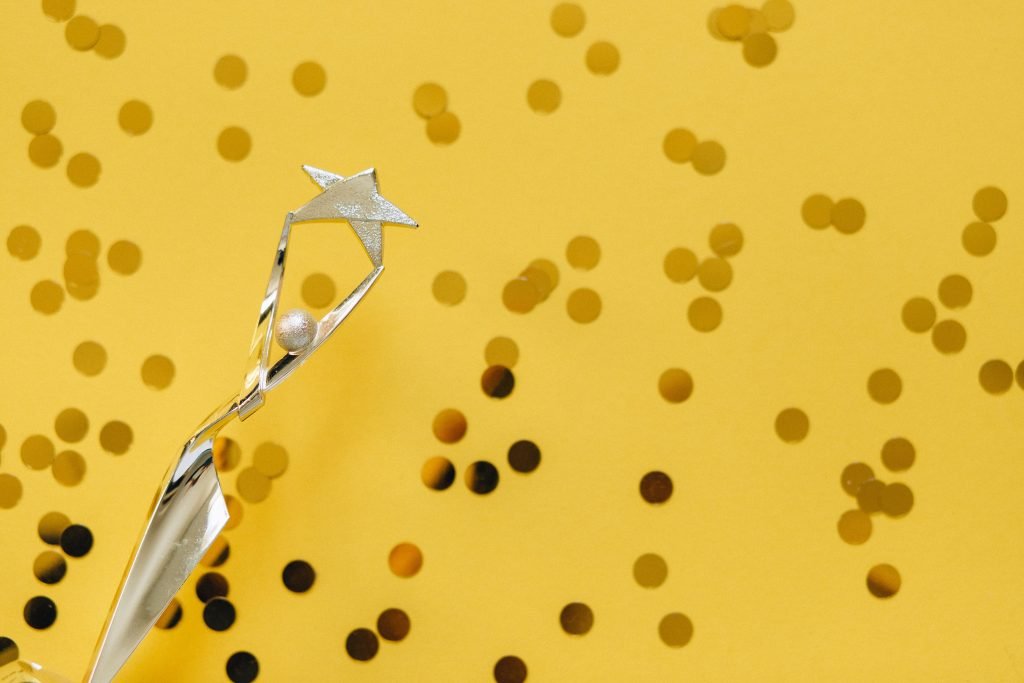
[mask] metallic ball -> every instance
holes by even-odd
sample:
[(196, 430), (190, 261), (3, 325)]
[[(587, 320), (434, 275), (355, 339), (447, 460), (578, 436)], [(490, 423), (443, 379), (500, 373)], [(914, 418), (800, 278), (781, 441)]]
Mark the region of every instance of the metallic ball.
[(275, 338), (278, 344), (290, 353), (297, 353), (301, 351), (312, 343), (317, 333), (317, 322), (309, 312), (301, 309), (293, 309), (280, 316), (275, 325)]

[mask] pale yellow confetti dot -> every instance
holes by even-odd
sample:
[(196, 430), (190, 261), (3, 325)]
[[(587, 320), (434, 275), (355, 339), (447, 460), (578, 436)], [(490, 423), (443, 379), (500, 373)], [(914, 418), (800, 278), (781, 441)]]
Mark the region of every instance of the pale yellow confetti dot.
[(720, 33), (729, 40), (738, 40), (742, 38), (749, 32), (750, 26), (750, 13), (748, 9), (738, 4), (733, 4), (722, 9), (717, 18), (717, 27)]
[(16, 506), (22, 497), (23, 489), (22, 485), (19, 479), (10, 474), (4, 473), (0, 473), (0, 508), (5, 509), (10, 509)]
[(326, 84), (326, 73), (323, 67), (319, 63), (308, 61), (300, 64), (296, 67), (293, 73), (292, 82), (295, 89), (299, 94), (308, 97), (314, 96), (322, 92)]
[(432, 292), (434, 297), (438, 302), (450, 306), (454, 306), (462, 302), (465, 297), (467, 289), (467, 284), (464, 278), (460, 273), (448, 270), (440, 272), (434, 279), (432, 287)]
[(580, 33), (584, 27), (585, 23), (585, 15), (583, 10), (579, 5), (572, 3), (561, 3), (554, 8), (551, 15), (550, 22), (553, 29), (558, 35), (565, 37), (571, 37)]
[(46, 437), (42, 435), (32, 435), (25, 439), (22, 444), (20, 453), (22, 462), (31, 469), (38, 470), (44, 470), (52, 464), (55, 454), (55, 449), (53, 443)]
[(1006, 195), (998, 188), (990, 186), (978, 190), (973, 199), (973, 209), (978, 218), (982, 221), (991, 222), (998, 220), (1004, 216), (1007, 210), (1008, 202)]
[(775, 431), (781, 440), (788, 443), (799, 443), (805, 439), (809, 431), (809, 419), (805, 412), (798, 408), (788, 408), (781, 411), (777, 416), (775, 422)]
[(461, 131), (461, 122), (453, 112), (447, 111), (439, 114), (431, 118), (427, 121), (426, 128), (427, 138), (436, 144), (450, 144), (456, 140), (459, 136)]
[(723, 169), (726, 161), (726, 153), (724, 147), (719, 143), (715, 141), (703, 141), (698, 143), (694, 149), (692, 157), (692, 163), (696, 171), (704, 175), (709, 175), (716, 174)]
[(936, 349), (942, 353), (947, 354), (952, 354), (957, 353), (965, 347), (967, 337), (965, 328), (958, 322), (954, 320), (943, 320), (936, 324), (932, 330), (932, 342)]
[(147, 132), (151, 128), (153, 121), (153, 113), (148, 104), (139, 100), (131, 100), (123, 104), (119, 112), (118, 122), (123, 131), (131, 135), (141, 135)]
[(692, 638), (694, 630), (693, 624), (689, 618), (683, 614), (679, 613), (671, 613), (661, 619), (658, 630), (660, 638), (667, 646), (675, 648), (680, 648), (686, 645)]
[(602, 309), (602, 303), (599, 295), (594, 290), (587, 288), (580, 288), (573, 291), (569, 296), (567, 302), (567, 311), (571, 319), (582, 324), (591, 323), (599, 317)]
[(60, 412), (55, 419), (55, 432), (60, 439), (68, 443), (76, 443), (82, 440), (87, 434), (89, 423), (87, 416), (82, 410), (71, 407)]
[(37, 311), (49, 315), (57, 312), (62, 306), (64, 299), (64, 290), (59, 284), (51, 280), (45, 280), (37, 283), (32, 289), (30, 295), (30, 300), (32, 307)]
[(42, 135), (50, 132), (56, 124), (56, 113), (53, 107), (49, 102), (42, 100), (33, 100), (26, 104), (23, 109), (21, 115), (21, 121), (24, 128), (29, 132), (36, 135)]
[(875, 370), (869, 377), (867, 386), (870, 397), (877, 402), (881, 404), (890, 404), (897, 400), (901, 394), (902, 390), (902, 380), (894, 370), (887, 368)]
[(507, 283), (502, 291), (502, 300), (508, 310), (519, 313), (526, 313), (532, 310), (540, 299), (540, 294), (532, 283), (524, 277), (517, 277)]
[(60, 22), (66, 21), (71, 18), (74, 14), (76, 4), (74, 0), (42, 0), (42, 12), (49, 18), (55, 21)]
[(489, 341), (485, 348), (484, 355), (488, 367), (497, 365), (512, 369), (516, 364), (519, 358), (519, 350), (515, 341), (507, 337), (500, 336), (494, 338)]
[(702, 332), (709, 332), (714, 330), (721, 325), (723, 316), (723, 312), (720, 304), (714, 299), (710, 297), (698, 297), (692, 301), (688, 308), (688, 319), (692, 327), (696, 330)]
[(616, 71), (620, 63), (620, 57), (618, 49), (611, 43), (606, 41), (599, 41), (590, 46), (586, 54), (586, 64), (588, 69), (593, 73), (597, 75), (608, 75)]
[(101, 447), (106, 451), (115, 455), (122, 455), (128, 451), (133, 441), (133, 433), (129, 425), (121, 421), (115, 420), (107, 423), (101, 428), (99, 439)]
[(65, 30), (65, 38), (69, 45), (74, 49), (81, 51), (92, 49), (99, 39), (99, 27), (93, 19), (83, 15), (78, 15), (71, 19), (68, 23)]
[(979, 370), (979, 382), (984, 390), (991, 394), (1000, 394), (1004, 393), (1010, 389), (1014, 380), (1014, 375), (1012, 367), (1004, 361), (995, 358), (984, 363)]
[(742, 231), (737, 225), (730, 223), (723, 223), (713, 227), (709, 234), (709, 245), (713, 252), (722, 258), (726, 258), (737, 255), (741, 250), (744, 243), (744, 239)]
[(831, 212), (831, 223), (840, 232), (846, 234), (851, 234), (860, 230), (864, 225), (866, 218), (866, 212), (863, 205), (858, 200), (850, 198), (844, 198), (835, 203)]
[(589, 236), (582, 235), (573, 238), (567, 245), (566, 254), (567, 260), (572, 267), (582, 270), (592, 270), (598, 263), (601, 256), (601, 252), (600, 247), (597, 241)]
[(105, 350), (99, 343), (92, 341), (86, 341), (81, 343), (75, 348), (72, 359), (74, 367), (82, 374), (90, 377), (98, 375), (105, 367), (107, 360), (107, 355)]
[(271, 489), (271, 479), (254, 467), (249, 467), (242, 470), (238, 475), (236, 482), (236, 487), (241, 498), (247, 502), (252, 503), (259, 503), (265, 500), (269, 496)]
[(217, 144), (218, 151), (223, 158), (230, 161), (239, 161), (244, 159), (250, 154), (252, 142), (249, 133), (240, 127), (234, 126), (224, 128), (218, 137)]
[(941, 280), (938, 288), (938, 296), (941, 302), (948, 308), (953, 309), (964, 308), (970, 303), (973, 293), (973, 289), (970, 282), (965, 276), (954, 274), (946, 277)]
[(62, 144), (58, 138), (51, 134), (37, 135), (29, 142), (28, 154), (31, 161), (36, 165), (43, 168), (50, 168), (57, 164), (63, 152), (63, 148)]
[(634, 563), (633, 570), (634, 578), (638, 585), (647, 588), (655, 588), (661, 586), (667, 578), (668, 572), (668, 567), (666, 562), (661, 556), (652, 553), (648, 553), (638, 557)]
[(910, 299), (904, 304), (901, 315), (904, 326), (912, 332), (921, 333), (927, 332), (934, 326), (937, 316), (936, 309), (932, 302), (925, 298), (921, 297), (915, 297)]
[(420, 116), (426, 119), (432, 118), (440, 114), (446, 110), (447, 106), (447, 93), (441, 85), (429, 82), (418, 86), (413, 95), (413, 107), (415, 112)]
[(664, 399), (671, 403), (680, 403), (686, 401), (692, 394), (694, 386), (692, 377), (688, 371), (680, 368), (671, 368), (664, 371), (659, 378), (658, 386), (659, 392)]
[(92, 186), (98, 181), (101, 170), (101, 166), (99, 161), (94, 155), (87, 153), (78, 153), (69, 159), (67, 167), (67, 175), (72, 184), (83, 188)]
[(983, 256), (987, 255), (993, 251), (996, 245), (997, 237), (995, 229), (989, 223), (979, 222), (973, 222), (964, 228), (962, 235), (962, 243), (965, 250), (969, 253), (976, 256)]
[(700, 284), (706, 291), (717, 292), (726, 289), (732, 281), (733, 273), (731, 265), (725, 259), (717, 257), (711, 257), (702, 261), (698, 267), (697, 276)]
[(801, 214), (804, 221), (808, 226), (817, 229), (821, 229), (829, 227), (832, 222), (833, 201), (827, 196), (823, 194), (815, 194), (808, 197), (804, 202), (801, 209)]
[(123, 275), (130, 275), (136, 272), (140, 268), (142, 256), (140, 248), (135, 243), (125, 240), (119, 240), (109, 247), (107, 258), (109, 267), (114, 271)]
[(56, 455), (52, 465), (52, 474), (57, 482), (65, 486), (77, 486), (83, 479), (86, 472), (86, 462), (80, 453), (70, 450), (66, 450)]
[(287, 469), (289, 462), (289, 457), (286, 450), (278, 444), (270, 442), (265, 442), (256, 447), (254, 454), (254, 468), (267, 477), (272, 479), (281, 476)]
[(529, 86), (527, 97), (529, 106), (537, 113), (546, 114), (554, 112), (559, 106), (561, 101), (561, 92), (557, 84), (549, 80), (543, 79), (534, 82)]
[(772, 31), (784, 31), (789, 29), (793, 24), (795, 20), (795, 10), (792, 4), (787, 0), (767, 0), (763, 5), (761, 10), (765, 17), (768, 25), (768, 29)]
[(230, 89), (236, 89), (240, 87), (245, 83), (248, 71), (246, 62), (239, 56), (233, 54), (229, 54), (221, 57), (216, 63), (214, 67), (214, 78), (217, 83), (223, 87)]
[(668, 132), (663, 141), (663, 149), (664, 153), (669, 160), (679, 164), (686, 163), (690, 161), (697, 144), (697, 138), (689, 129), (677, 128)]
[(175, 373), (175, 367), (171, 359), (163, 355), (156, 354), (146, 358), (141, 367), (141, 373), (142, 381), (148, 386), (155, 389), (165, 389), (172, 383)]
[(21, 260), (30, 260), (36, 257), (41, 246), (41, 237), (37, 230), (30, 226), (26, 225), (20, 225), (12, 229), (8, 235), (7, 244), (7, 249), (12, 256)]
[(698, 259), (694, 252), (689, 249), (680, 247), (673, 249), (667, 253), (663, 265), (664, 271), (668, 278), (674, 282), (683, 283), (690, 281), (696, 275), (698, 267)]
[(313, 273), (306, 277), (302, 284), (301, 291), (301, 295), (304, 302), (312, 308), (325, 308), (334, 302), (336, 295), (336, 288), (332, 279), (327, 275), (323, 273)]
[(767, 33), (752, 33), (743, 38), (743, 55), (746, 62), (750, 65), (756, 67), (763, 67), (772, 63), (775, 59), (777, 55), (778, 49), (775, 39)]
[(99, 27), (99, 36), (94, 48), (95, 52), (104, 58), (111, 59), (118, 57), (123, 53), (126, 46), (126, 37), (122, 29), (115, 25), (109, 24), (105, 24)]

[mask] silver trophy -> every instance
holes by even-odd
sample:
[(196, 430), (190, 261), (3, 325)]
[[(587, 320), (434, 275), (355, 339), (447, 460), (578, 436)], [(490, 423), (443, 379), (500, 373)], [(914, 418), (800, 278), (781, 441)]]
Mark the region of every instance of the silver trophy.
[[(374, 168), (346, 178), (311, 166), (302, 168), (323, 191), (303, 206), (287, 214), (260, 309), (241, 390), (213, 412), (187, 440), (156, 494), (141, 536), (134, 548), (97, 645), (84, 681), (104, 683), (111, 681), (165, 610), (230, 517), (214, 465), (213, 443), (220, 430), (236, 418), (244, 421), (263, 405), (267, 393), (281, 383), (328, 339), (365, 296), (382, 272), (382, 224), (387, 223), (416, 227), (418, 223), (379, 194)], [(374, 268), (342, 302), (318, 321), (302, 309), (279, 314), (278, 306), (292, 224), (321, 219), (348, 220), (367, 252)], [(272, 336), (286, 352), (271, 363)]]

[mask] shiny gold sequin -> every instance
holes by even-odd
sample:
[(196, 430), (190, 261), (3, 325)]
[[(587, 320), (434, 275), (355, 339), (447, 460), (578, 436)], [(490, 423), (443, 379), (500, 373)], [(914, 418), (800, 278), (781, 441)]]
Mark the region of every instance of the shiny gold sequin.
[(83, 15), (79, 15), (72, 18), (67, 24), (65, 30), (65, 37), (67, 42), (74, 50), (85, 51), (93, 48), (99, 38), (99, 27), (95, 21), (88, 17)]
[(664, 260), (664, 271), (668, 278), (674, 282), (683, 283), (688, 282), (696, 275), (698, 267), (698, 260), (696, 255), (689, 249), (680, 247), (670, 250)]
[(976, 215), (981, 221), (990, 222), (1001, 219), (1005, 214), (1007, 210), (1008, 202), (1006, 195), (998, 188), (990, 186), (978, 190), (973, 199), (973, 209)]
[(967, 334), (965, 328), (958, 322), (954, 320), (944, 320), (937, 323), (932, 330), (932, 342), (936, 349), (942, 353), (947, 354), (952, 354), (960, 352), (966, 346)]
[(156, 354), (146, 358), (141, 367), (141, 376), (143, 383), (149, 387), (160, 390), (169, 387), (173, 380), (175, 375), (175, 367), (171, 359), (164, 355)]
[(900, 590), (902, 581), (899, 573), (895, 567), (887, 564), (879, 564), (870, 569), (867, 576), (867, 586), (872, 595), (879, 598), (888, 598), (893, 596)]
[(668, 567), (666, 562), (661, 556), (651, 553), (647, 553), (638, 557), (635, 561), (633, 567), (633, 575), (637, 584), (646, 588), (655, 588), (661, 586), (667, 578), (668, 572)]
[(115, 455), (122, 455), (128, 451), (133, 440), (133, 434), (130, 426), (123, 422), (115, 420), (109, 422), (104, 425), (100, 432), (99, 438), (101, 447), (106, 451)]
[(38, 470), (42, 470), (48, 468), (52, 464), (55, 454), (55, 448), (52, 442), (46, 437), (42, 435), (32, 435), (24, 440), (21, 447), (21, 458), (24, 464), (31, 469)]
[(985, 391), (991, 394), (1002, 394), (1009, 390), (1012, 386), (1014, 379), (1014, 375), (1013, 370), (1009, 364), (1002, 360), (994, 359), (984, 363), (979, 370), (979, 383)]
[(242, 128), (237, 126), (231, 126), (222, 130), (217, 139), (217, 148), (220, 155), (225, 159), (231, 161), (240, 161), (246, 158), (249, 154), (251, 150), (252, 144), (251, 138), (248, 132)]
[(565, 37), (571, 37), (577, 35), (582, 31), (585, 24), (585, 15), (583, 10), (577, 3), (559, 3), (552, 11), (550, 21), (553, 30), (559, 35)]
[(512, 369), (518, 361), (519, 357), (519, 350), (515, 341), (507, 337), (498, 336), (490, 340), (485, 347), (484, 356), (486, 362), (489, 366), (494, 365), (501, 365)]
[(391, 551), (388, 558), (388, 565), (392, 572), (397, 576), (404, 578), (408, 578), (414, 576), (421, 570), (423, 562), (423, 556), (419, 548), (411, 543), (405, 543), (397, 544)]
[(119, 111), (118, 120), (119, 125), (124, 132), (134, 136), (141, 135), (147, 132), (151, 127), (153, 123), (153, 113), (149, 105), (142, 101), (138, 100), (129, 100), (123, 104)]
[(112, 59), (119, 56), (124, 52), (126, 45), (126, 36), (122, 29), (115, 25), (109, 24), (104, 24), (99, 27), (99, 32), (98, 39), (94, 47), (96, 54), (108, 59)]
[(142, 255), (140, 248), (135, 243), (125, 240), (119, 240), (111, 245), (108, 251), (107, 259), (109, 267), (115, 272), (124, 275), (130, 275), (136, 272), (141, 265)]
[(85, 436), (88, 430), (89, 422), (85, 413), (79, 409), (71, 407), (64, 410), (59, 413), (55, 420), (55, 432), (60, 439), (68, 443), (75, 443), (81, 441)]
[(566, 251), (566, 259), (572, 267), (585, 271), (593, 269), (599, 262), (601, 255), (600, 247), (596, 240), (588, 236), (582, 235), (574, 238), (568, 243)]
[(775, 422), (775, 430), (780, 439), (789, 443), (799, 443), (805, 439), (809, 431), (809, 419), (805, 412), (798, 408), (786, 408), (777, 415)]
[(965, 227), (962, 233), (962, 245), (967, 252), (975, 256), (985, 256), (992, 252), (996, 246), (997, 236), (995, 229), (990, 224), (983, 222), (972, 222)]
[(247, 467), (239, 472), (236, 482), (236, 487), (240, 497), (247, 502), (253, 504), (262, 502), (269, 496), (271, 489), (271, 479), (254, 467)]
[(941, 281), (938, 288), (938, 296), (940, 301), (948, 308), (953, 309), (963, 308), (970, 304), (973, 293), (973, 289), (971, 284), (967, 278), (961, 275), (956, 274), (945, 277)]
[(36, 229), (27, 225), (19, 225), (12, 229), (8, 235), (7, 242), (7, 249), (12, 256), (21, 260), (30, 260), (36, 257), (41, 246), (41, 237)]
[(916, 450), (911, 442), (905, 438), (901, 437), (895, 437), (886, 441), (881, 450), (881, 458), (884, 465), (891, 471), (903, 471), (909, 469), (914, 463), (916, 456)]
[(529, 86), (527, 94), (527, 100), (531, 109), (537, 113), (544, 114), (548, 114), (553, 112), (559, 107), (561, 100), (561, 92), (559, 86), (552, 81), (544, 79), (535, 81)]
[(901, 394), (902, 390), (902, 381), (898, 374), (893, 370), (888, 368), (883, 368), (872, 372), (868, 379), (867, 387), (870, 397), (875, 401), (881, 404), (890, 404), (897, 400)]
[(298, 93), (306, 97), (311, 97), (317, 95), (322, 92), (325, 87), (327, 76), (325, 70), (318, 62), (308, 61), (302, 63), (295, 67), (292, 77), (292, 82), (293, 86)]
[(663, 617), (659, 623), (658, 630), (659, 636), (665, 645), (674, 648), (681, 648), (688, 644), (692, 638), (694, 632), (694, 628), (690, 619), (685, 615), (681, 613), (672, 613)]
[(560, 624), (565, 632), (571, 635), (585, 635), (592, 629), (594, 622), (594, 616), (590, 607), (582, 603), (574, 602), (566, 605), (562, 610), (559, 617)]
[(588, 49), (586, 55), (586, 64), (588, 69), (593, 73), (597, 75), (608, 75), (617, 70), (620, 62), (620, 56), (618, 50), (612, 43), (605, 41), (600, 41), (591, 45)]
[(901, 314), (903, 324), (910, 332), (921, 333), (927, 332), (934, 326), (937, 316), (936, 308), (929, 299), (921, 297), (915, 297), (908, 300), (904, 305)]
[(467, 284), (463, 276), (455, 271), (447, 270), (439, 273), (435, 278), (432, 285), (432, 292), (434, 297), (438, 302), (449, 306), (454, 306), (462, 302), (466, 296)]
[(861, 509), (847, 511), (841, 515), (837, 525), (839, 536), (845, 542), (851, 545), (859, 545), (865, 543), (870, 537), (872, 530), (872, 522), (870, 516)]
[(67, 175), (72, 184), (78, 187), (87, 188), (95, 185), (99, 178), (101, 171), (101, 165), (98, 159), (94, 155), (87, 153), (78, 153), (71, 157), (68, 162), (67, 169)]
[(443, 443), (455, 443), (461, 440), (464, 436), (468, 427), (465, 416), (459, 411), (455, 409), (446, 409), (441, 411), (435, 416), (432, 427), (435, 437)]
[(602, 308), (602, 304), (600, 296), (594, 290), (587, 288), (579, 288), (570, 293), (567, 303), (567, 311), (570, 318), (579, 323), (584, 324), (590, 323), (596, 320), (600, 315)]
[(671, 403), (680, 403), (687, 400), (692, 394), (694, 386), (690, 373), (683, 369), (679, 368), (669, 368), (663, 372), (659, 378), (658, 387), (659, 392), (664, 399)]
[(92, 341), (85, 341), (76, 346), (73, 352), (72, 359), (74, 367), (82, 374), (90, 377), (95, 376), (102, 372), (106, 365), (107, 359), (107, 355), (105, 350), (99, 343)]
[(222, 86), (229, 89), (237, 89), (243, 85), (247, 77), (247, 66), (245, 61), (241, 57), (231, 54), (220, 57), (214, 66), (214, 78), (217, 83)]
[(253, 454), (253, 467), (267, 477), (271, 479), (279, 477), (285, 473), (289, 464), (289, 457), (287, 452), (281, 445), (271, 442), (264, 442), (257, 446)]
[(722, 321), (723, 314), (721, 306), (715, 299), (708, 297), (698, 297), (692, 301), (688, 308), (687, 315), (691, 326), (696, 330), (702, 332), (709, 332), (718, 328)]
[(35, 135), (42, 135), (50, 132), (56, 124), (56, 113), (53, 107), (49, 102), (42, 100), (34, 100), (29, 102), (23, 107), (21, 115), (21, 122), (25, 130)]

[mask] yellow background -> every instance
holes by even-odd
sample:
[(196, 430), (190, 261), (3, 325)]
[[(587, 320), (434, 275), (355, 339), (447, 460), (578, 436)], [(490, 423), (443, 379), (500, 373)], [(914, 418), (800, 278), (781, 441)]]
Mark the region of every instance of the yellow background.
[[(283, 215), (317, 191), (298, 168), (308, 162), (345, 175), (376, 165), (383, 194), (419, 221), (422, 228), (385, 227), (387, 270), (368, 299), (329, 343), (248, 422), (229, 428), (250, 465), (254, 446), (269, 438), (287, 447), (292, 465), (264, 503), (247, 506), (224, 567), (239, 620), (224, 634), (205, 628), (191, 580), (183, 590), (184, 619), (175, 630), (151, 632), (120, 681), (223, 681), (226, 657), (242, 648), (257, 654), (263, 680), (487, 681), (497, 658), (512, 653), (527, 662), (530, 681), (645, 680), (1007, 681), (1024, 679), (1024, 553), (1021, 549), (1021, 391), (991, 397), (977, 384), (978, 367), (992, 357), (1021, 362), (1023, 237), (1016, 207), (1024, 195), (1024, 46), (1014, 31), (1024, 20), (1020, 2), (799, 2), (774, 64), (756, 70), (706, 29), (714, 3), (584, 1), (586, 29), (568, 40), (550, 30), (548, 2), (120, 3), (79, 0), (78, 11), (126, 30), (128, 49), (115, 61), (73, 51), (34, 2), (7, 2), (0, 54), (0, 208), (3, 230), (27, 222), (43, 234), (43, 252), (25, 264), (3, 254), (0, 421), (9, 433), (0, 468), (21, 478), (26, 492), (18, 507), (0, 512), (0, 633), (16, 640), (23, 654), (75, 678), (83, 671), (155, 486), (190, 429), (237, 386)], [(916, 444), (919, 460), (904, 476), (917, 501), (905, 520), (878, 519), (867, 544), (848, 547), (836, 535), (835, 520), (854, 503), (837, 484), (843, 466), (862, 459), (880, 472), (879, 446), (899, 434)], [(46, 317), (30, 309), (28, 293), (35, 281), (59, 278), (66, 235), (80, 228), (141, 245), (144, 266), (127, 279), (102, 268), (99, 296)], [(708, 230), (729, 220), (745, 234), (720, 329), (701, 335), (686, 323), (686, 308), (700, 287), (670, 283), (661, 270), (665, 252), (680, 245), (706, 255)], [(965, 351), (946, 357), (900, 324), (900, 307), (910, 296), (929, 296), (948, 273), (963, 273), (974, 284), (974, 301), (955, 316), (969, 331)], [(70, 490), (21, 464), (17, 447), (31, 433), (52, 434), (53, 417), (70, 405), (90, 415), (86, 481)], [(299, 229), (288, 267), (293, 290), (308, 272), (327, 271), (346, 292), (368, 265), (347, 225)], [(53, 588), (33, 579), (37, 520), (53, 509), (94, 530), (96, 546)], [(959, 244), (975, 190), (993, 183), (1011, 199), (994, 254), (978, 259)], [(502, 307), (501, 287), (537, 256), (558, 262), (563, 280), (549, 300), (523, 316)], [(53, 102), (66, 157), (55, 169), (30, 164), (20, 109), (36, 97)], [(664, 158), (661, 139), (675, 126), (723, 143), (729, 159), (723, 172), (708, 178)], [(346, 656), (344, 637), (395, 606), (412, 618), (411, 636), (362, 664)], [(431, 144), (410, 104), (414, 89), (426, 80), (443, 84), (463, 132), (450, 147)], [(852, 237), (803, 225), (799, 206), (816, 192), (863, 201), (868, 224)], [(499, 402), (479, 391), (484, 344), (495, 335), (510, 335), (521, 348), (514, 394)], [(867, 375), (879, 366), (897, 369), (905, 388), (895, 405), (879, 406), (865, 392)], [(772, 429), (777, 411), (794, 404), (810, 415), (810, 436), (797, 446), (782, 443)], [(106, 371), (94, 379), (74, 372), (70, 352), (83, 339), (99, 340), (110, 354)], [(470, 423), (464, 441), (444, 447), (431, 434), (432, 417), (446, 406), (462, 409)], [(171, 388), (157, 393), (141, 383), (138, 366), (152, 352), (171, 356), (178, 372)], [(117, 126), (117, 111), (128, 98), (148, 102), (156, 118), (149, 133), (130, 139)], [(667, 506), (649, 507), (637, 493), (638, 479), (652, 468), (669, 472), (677, 489)], [(401, 540), (417, 543), (426, 559), (420, 575), (402, 580), (388, 571), (387, 554)], [(568, 319), (564, 299), (581, 285), (600, 292), (603, 314), (589, 326)], [(433, 492), (420, 483), (419, 468), (433, 454), (451, 458), (460, 474), (451, 490)], [(670, 650), (657, 637), (660, 617), (679, 610), (692, 618), (696, 633), (686, 648)], [(65, 159), (84, 149), (104, 164), (96, 187), (74, 188), (63, 173)], [(604, 256), (591, 273), (571, 270), (564, 245), (578, 233), (597, 238)], [(601, 38), (617, 45), (623, 62), (611, 77), (594, 76), (583, 65), (586, 47)], [(695, 394), (681, 405), (658, 395), (657, 378), (668, 367), (684, 367), (694, 376)], [(880, 561), (900, 569), (904, 588), (889, 601), (869, 595), (863, 577)], [(291, 86), (291, 69), (308, 59), (325, 66), (328, 87), (317, 97), (300, 97)], [(635, 585), (631, 563), (646, 551), (667, 559), (669, 580), (655, 591)], [(122, 458), (99, 450), (98, 427), (112, 418), (130, 423), (136, 442)], [(468, 492), (461, 473), (478, 458), (498, 464), (502, 482), (488, 497)], [(32, 631), (20, 617), (23, 604), (38, 593), (55, 599), (60, 617), (48, 631)], [(446, 268), (465, 275), (469, 295), (451, 309), (431, 298), (431, 281)], [(560, 84), (563, 104), (548, 117), (529, 110), (525, 89), (538, 77)], [(250, 131), (253, 153), (236, 164), (217, 155), (216, 135), (231, 124)], [(535, 439), (544, 456), (536, 473), (518, 476), (503, 461), (509, 443)], [(595, 627), (583, 638), (567, 636), (557, 622), (562, 605), (577, 600), (594, 609)], [(227, 52), (247, 60), (249, 81), (237, 92), (216, 85), (212, 65)], [(281, 567), (300, 557), (319, 572), (312, 592), (292, 595), (280, 583)]]

